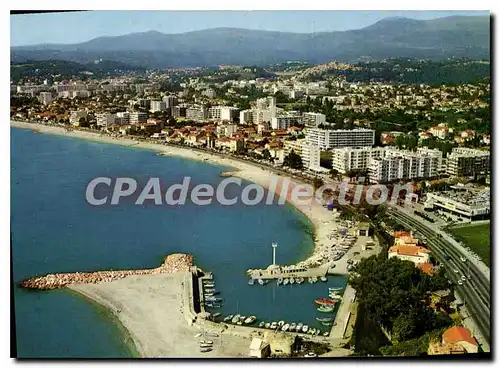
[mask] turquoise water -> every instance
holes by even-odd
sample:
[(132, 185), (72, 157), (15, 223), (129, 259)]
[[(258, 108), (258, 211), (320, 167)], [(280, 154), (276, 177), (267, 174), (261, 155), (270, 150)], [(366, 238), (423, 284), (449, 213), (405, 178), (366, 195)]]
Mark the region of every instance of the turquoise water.
[[(296, 262), (312, 251), (311, 224), (302, 214), (289, 205), (225, 206), (214, 203), (207, 206), (196, 206), (188, 202), (181, 207), (147, 205), (137, 206), (128, 201), (116, 206), (91, 206), (84, 200), (87, 182), (98, 176), (117, 177), (131, 177), (144, 184), (149, 177), (159, 177), (164, 185), (180, 183), (184, 176), (191, 176), (193, 186), (199, 183), (217, 184), (221, 181), (220, 172), (229, 168), (172, 157), (159, 157), (152, 151), (129, 148), (37, 133), (28, 130), (11, 129), (11, 215), (13, 272), (14, 282), (39, 274), (107, 269), (151, 268), (159, 265), (165, 255), (175, 252), (193, 253), (197, 265), (215, 273), (216, 286), (224, 300), (223, 308), (217, 310), (224, 314), (254, 314), (260, 319), (300, 321), (315, 325), (316, 312), (311, 300), (327, 296), (327, 284), (278, 287), (274, 284), (249, 286), (244, 272), (249, 268), (266, 267), (271, 261), (271, 241), (278, 241), (277, 262), (283, 264)], [(128, 357), (132, 354), (124, 334), (104, 309), (67, 290), (59, 290), (46, 292), (25, 290), (15, 287), (15, 312), (18, 356), (23, 357)], [(330, 278), (328, 286), (345, 284), (345, 278)], [(228, 187), (229, 191), (237, 194), (237, 187)]]

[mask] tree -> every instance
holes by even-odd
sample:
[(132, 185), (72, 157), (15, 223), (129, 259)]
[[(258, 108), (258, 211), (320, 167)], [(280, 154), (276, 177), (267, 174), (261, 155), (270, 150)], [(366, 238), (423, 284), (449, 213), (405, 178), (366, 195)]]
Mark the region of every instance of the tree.
[(313, 186), (315, 190), (323, 186), (324, 185), (324, 181), (320, 178), (315, 177), (313, 180)]
[(303, 166), (301, 157), (292, 150), (284, 159), (283, 166), (287, 166), (293, 169), (300, 170)]

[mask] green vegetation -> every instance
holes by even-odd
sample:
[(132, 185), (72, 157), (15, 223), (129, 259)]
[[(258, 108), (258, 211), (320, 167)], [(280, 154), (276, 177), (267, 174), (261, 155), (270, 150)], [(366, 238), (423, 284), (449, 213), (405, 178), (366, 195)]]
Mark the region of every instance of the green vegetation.
[(90, 77), (102, 77), (106, 76), (119, 75), (123, 72), (128, 71), (144, 71), (144, 68), (129, 65), (118, 61), (103, 60), (96, 63), (81, 64), (76, 62), (61, 60), (51, 60), (31, 61), (31, 60), (24, 63), (15, 63), (11, 64), (11, 80), (17, 84), (22, 78), (32, 78), (36, 77), (41, 79), (50, 78), (56, 75), (63, 78), (70, 78), (78, 76), (82, 79)]
[(456, 227), (450, 229), (451, 233), (457, 238), (462, 241), (481, 257), (486, 265), (490, 266), (491, 262), (490, 256), (491, 252), (490, 242), (491, 234), (490, 223), (483, 223), (485, 224), (460, 226)]
[[(384, 254), (376, 255), (362, 260), (355, 268), (349, 282), (356, 291), (359, 304), (369, 320), (387, 331), (391, 336), (391, 341), (394, 345), (417, 338), (428, 332), (451, 325), (452, 321), (448, 316), (437, 313), (425, 304), (424, 297), (428, 292), (443, 289), (447, 289), (449, 285), (442, 270), (438, 275), (432, 276), (426, 275), (412, 263), (408, 261), (402, 261), (396, 258), (386, 259)], [(375, 348), (371, 345), (370, 350)]]
[(389, 82), (407, 84), (418, 84), (423, 83), (433, 85), (475, 83), (489, 79), (490, 73), (490, 65), (489, 61), (479, 61), (463, 59), (440, 61), (422, 60), (402, 58), (396, 58), (375, 62), (370, 62), (354, 64), (361, 69), (353, 70), (343, 70), (333, 69), (328, 71), (328, 74), (338, 76), (345, 76), (348, 81), (357, 82), (367, 82), (372, 81)]
[(390, 342), (381, 330), (380, 326), (377, 322), (370, 318), (366, 311), (364, 306), (360, 305), (358, 308), (354, 332), (352, 340), (354, 341), (355, 349), (355, 356), (380, 355), (381, 353), (380, 348), (390, 344)]
[(427, 355), (428, 348), (430, 343), (440, 339), (442, 334), (447, 328), (442, 328), (426, 333), (420, 337), (402, 342), (396, 345), (390, 345), (384, 346), (380, 348), (380, 352), (384, 355), (397, 356), (420, 356)]
[(292, 150), (293, 151), (284, 158), (283, 166), (289, 166), (290, 168), (299, 170), (302, 169), (302, 161), (301, 157)]

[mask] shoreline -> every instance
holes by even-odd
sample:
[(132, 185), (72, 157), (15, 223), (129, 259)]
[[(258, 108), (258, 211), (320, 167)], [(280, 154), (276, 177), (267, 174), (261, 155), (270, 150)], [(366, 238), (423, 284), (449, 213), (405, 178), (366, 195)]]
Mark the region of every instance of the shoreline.
[(186, 159), (190, 159), (214, 165), (231, 167), (231, 175), (260, 185), (269, 190), (273, 177), (278, 178), (278, 184), (275, 190), (275, 195), (281, 194), (281, 184), (285, 179), (289, 180), (286, 202), (307, 217), (313, 228), (312, 240), (313, 246), (312, 252), (301, 261), (296, 262), (301, 265), (310, 262), (312, 258), (320, 252), (321, 245), (329, 241), (328, 237), (329, 233), (336, 224), (332, 214), (320, 204), (313, 200), (311, 204), (301, 206), (290, 200), (291, 192), (296, 185), (303, 184), (303, 181), (280, 174), (274, 173), (271, 168), (267, 169), (245, 162), (215, 154), (194, 150), (187, 147), (181, 147), (151, 143), (141, 142), (128, 138), (120, 138), (79, 130), (67, 130), (63, 127), (49, 126), (37, 123), (31, 123), (11, 120), (11, 127), (34, 130), (41, 133), (81, 139), (108, 144), (112, 144), (149, 150), (158, 152), (163, 156), (174, 156)]

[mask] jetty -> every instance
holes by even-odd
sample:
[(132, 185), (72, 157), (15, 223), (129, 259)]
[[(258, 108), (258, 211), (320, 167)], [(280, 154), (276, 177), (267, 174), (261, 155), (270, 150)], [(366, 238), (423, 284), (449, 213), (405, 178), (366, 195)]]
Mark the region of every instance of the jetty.
[(20, 286), (26, 288), (44, 290), (50, 290), (64, 287), (70, 284), (85, 283), (93, 283), (110, 282), (134, 275), (151, 275), (166, 274), (178, 272), (196, 272), (197, 270), (193, 265), (193, 256), (188, 254), (179, 254), (166, 255), (163, 263), (158, 267), (150, 269), (126, 270), (113, 270), (89, 272), (58, 273), (30, 278), (20, 282)]
[(265, 269), (251, 269), (247, 270), (247, 274), (251, 277), (250, 278), (255, 280), (262, 279), (268, 279), (291, 278), (291, 277), (296, 278), (301, 277), (305, 278), (312, 277), (321, 277), (326, 276), (329, 269), (329, 266), (324, 266), (312, 268), (308, 268), (297, 266), (283, 266), (272, 264)]

